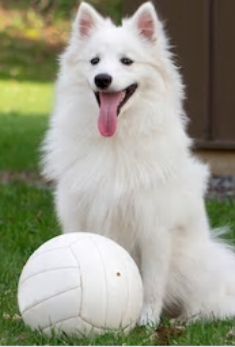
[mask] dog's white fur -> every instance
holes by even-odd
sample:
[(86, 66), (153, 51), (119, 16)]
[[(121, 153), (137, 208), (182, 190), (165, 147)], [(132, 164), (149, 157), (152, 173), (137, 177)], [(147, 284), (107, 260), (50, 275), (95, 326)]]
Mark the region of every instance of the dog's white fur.
[[(131, 18), (125, 19), (120, 27), (116, 27), (109, 19), (105, 19), (86, 3), (81, 4), (74, 22), (69, 45), (61, 57), (59, 78), (57, 82), (55, 107), (43, 148), (44, 175), (56, 182), (55, 197), (57, 213), (64, 233), (83, 230), (99, 233), (115, 240), (129, 251), (139, 266), (144, 284), (144, 304), (140, 320), (141, 325), (150, 322), (157, 323), (162, 312), (179, 319), (222, 318), (235, 315), (235, 258), (232, 249), (211, 232), (205, 210), (204, 199), (208, 177), (208, 168), (193, 157), (190, 151), (191, 141), (185, 131), (186, 119), (182, 105), (184, 94), (180, 73), (173, 63), (166, 36), (152, 4), (148, 2), (140, 6)], [(121, 110), (116, 133), (110, 137), (102, 137), (98, 130), (97, 119), (100, 110), (93, 91), (97, 90), (93, 79), (100, 73), (106, 73), (113, 77), (110, 91), (121, 91), (133, 83), (138, 83), (138, 88)], [(132, 65), (123, 65), (119, 60), (124, 56), (135, 61)], [(94, 66), (89, 61), (96, 56), (100, 56), (100, 62)]]

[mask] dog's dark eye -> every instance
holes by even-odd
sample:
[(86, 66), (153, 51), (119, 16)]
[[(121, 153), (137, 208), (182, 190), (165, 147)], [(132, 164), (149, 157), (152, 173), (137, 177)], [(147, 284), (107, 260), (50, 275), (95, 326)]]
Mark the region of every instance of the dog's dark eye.
[(122, 59), (120, 60), (123, 65), (129, 65), (133, 64), (133, 60), (130, 59), (126, 57), (122, 57), (124, 58), (120, 58)]
[(98, 64), (100, 60), (100, 58), (98, 57), (94, 57), (96, 58), (92, 58), (90, 61), (91, 64), (94, 65)]

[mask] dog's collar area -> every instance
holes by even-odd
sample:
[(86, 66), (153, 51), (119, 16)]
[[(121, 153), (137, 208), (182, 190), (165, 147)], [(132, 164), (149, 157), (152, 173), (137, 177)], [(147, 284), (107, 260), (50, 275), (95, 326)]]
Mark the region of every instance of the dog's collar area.
[[(123, 96), (117, 108), (117, 116), (118, 116), (120, 112), (122, 107), (129, 99), (134, 93), (136, 90), (138, 86), (137, 83), (135, 83), (131, 85), (130, 86), (123, 90)], [(97, 91), (99, 92), (95, 92), (95, 94), (97, 101), (99, 105), (100, 107), (101, 105), (101, 103), (100, 92), (109, 94), (112, 93), (114, 94), (116, 92), (108, 92), (100, 91), (102, 92)], [(116, 93), (120, 93), (120, 90), (119, 92)]]

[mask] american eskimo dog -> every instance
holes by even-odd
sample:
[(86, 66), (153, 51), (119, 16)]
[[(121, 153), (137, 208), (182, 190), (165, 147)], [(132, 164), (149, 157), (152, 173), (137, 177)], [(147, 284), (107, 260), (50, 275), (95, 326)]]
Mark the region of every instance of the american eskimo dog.
[(231, 248), (221, 241), (211, 230), (205, 210), (204, 199), (208, 177), (208, 168), (191, 155), (191, 141), (185, 131), (187, 121), (182, 105), (184, 90), (180, 74), (173, 62), (168, 43), (163, 27), (152, 4), (147, 2), (140, 6), (132, 17), (124, 19), (121, 26), (115, 26), (110, 19), (105, 19), (90, 5), (84, 2), (79, 7), (73, 26), (68, 46), (60, 60), (60, 70), (56, 87), (55, 106), (43, 147), (43, 175), (55, 181), (55, 201), (57, 213), (63, 232), (88, 231), (99, 233), (116, 241), (132, 255), (139, 267), (144, 285), (144, 302), (139, 324), (158, 323), (161, 313), (184, 321), (204, 317), (208, 319), (235, 316), (235, 257)]

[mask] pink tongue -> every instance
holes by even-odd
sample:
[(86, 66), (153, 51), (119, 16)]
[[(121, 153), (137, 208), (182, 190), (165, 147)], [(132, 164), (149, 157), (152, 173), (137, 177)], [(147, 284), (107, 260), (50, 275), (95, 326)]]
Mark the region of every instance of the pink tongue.
[(98, 127), (100, 132), (102, 136), (109, 137), (113, 135), (115, 133), (117, 125), (117, 115), (118, 105), (119, 105), (121, 101), (123, 96), (123, 92), (121, 90), (120, 92), (112, 93), (99, 92), (100, 102), (100, 111), (98, 121)]

